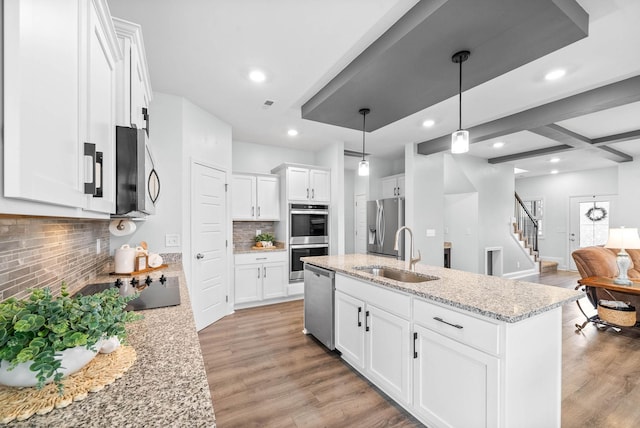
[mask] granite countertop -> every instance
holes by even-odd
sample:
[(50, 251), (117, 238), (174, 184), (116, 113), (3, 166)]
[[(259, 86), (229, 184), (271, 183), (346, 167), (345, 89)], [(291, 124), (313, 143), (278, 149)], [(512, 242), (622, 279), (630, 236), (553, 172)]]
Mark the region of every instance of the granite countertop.
[[(12, 422), (7, 426), (50, 427), (111, 427), (115, 426), (128, 427), (171, 426), (196, 427), (215, 427), (215, 417), (206, 374), (184, 274), (181, 263), (171, 263), (168, 268), (154, 271), (149, 275), (154, 279), (164, 276), (179, 276), (181, 305), (171, 307), (151, 309), (137, 312), (144, 315), (144, 319), (127, 325), (129, 344), (136, 350), (137, 358), (132, 367), (119, 379), (101, 391), (89, 394), (83, 401), (77, 401), (62, 409), (56, 409), (46, 415), (34, 415), (22, 422)], [(96, 283), (115, 281), (116, 276), (102, 275), (90, 281)], [(137, 278), (144, 282), (146, 274)]]
[(407, 262), (385, 257), (357, 254), (350, 255), (306, 257), (302, 258), (304, 262), (395, 289), (438, 302), (505, 322), (514, 323), (579, 299), (585, 295), (583, 292), (556, 287), (438, 267), (421, 264), (416, 264), (416, 272), (437, 277), (440, 279), (417, 283), (407, 283), (376, 276), (354, 269), (354, 267), (374, 265), (408, 269)]

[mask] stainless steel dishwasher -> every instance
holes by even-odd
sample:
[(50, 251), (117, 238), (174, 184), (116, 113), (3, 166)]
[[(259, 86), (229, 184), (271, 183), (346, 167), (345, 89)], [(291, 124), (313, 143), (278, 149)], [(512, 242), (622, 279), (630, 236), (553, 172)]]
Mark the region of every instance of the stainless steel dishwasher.
[(334, 304), (335, 272), (305, 263), (304, 268), (304, 333), (313, 335), (330, 350), (335, 349), (334, 342)]

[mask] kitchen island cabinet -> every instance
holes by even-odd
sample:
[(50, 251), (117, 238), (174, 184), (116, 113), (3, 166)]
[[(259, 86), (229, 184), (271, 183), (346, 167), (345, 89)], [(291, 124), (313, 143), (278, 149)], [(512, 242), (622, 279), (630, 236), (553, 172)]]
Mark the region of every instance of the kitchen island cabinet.
[[(164, 426), (197, 427), (215, 427), (215, 418), (208, 383), (184, 274), (180, 263), (173, 263), (166, 269), (155, 271), (151, 277), (157, 279), (162, 275), (179, 277), (181, 305), (140, 311), (145, 318), (127, 325), (129, 344), (136, 350), (137, 358), (132, 367), (119, 379), (101, 391), (89, 394), (85, 400), (71, 403), (67, 408), (56, 409), (46, 415), (35, 415), (22, 422), (12, 422), (7, 426), (26, 427), (137, 427)], [(114, 280), (113, 276), (105, 275), (94, 279), (90, 282), (109, 282)], [(85, 284), (79, 284), (69, 290), (73, 293)]]
[[(342, 358), (429, 427), (559, 427), (561, 402), (561, 306), (585, 296), (582, 292), (419, 264), (415, 266), (417, 273), (437, 278), (428, 281), (412, 283), (393, 280), (354, 268), (365, 266), (383, 266), (405, 270), (407, 262), (367, 255), (304, 257), (303, 262), (336, 272), (336, 347), (344, 354)], [(382, 337), (375, 337), (376, 324), (381, 325)], [(402, 382), (408, 377), (407, 395)]]

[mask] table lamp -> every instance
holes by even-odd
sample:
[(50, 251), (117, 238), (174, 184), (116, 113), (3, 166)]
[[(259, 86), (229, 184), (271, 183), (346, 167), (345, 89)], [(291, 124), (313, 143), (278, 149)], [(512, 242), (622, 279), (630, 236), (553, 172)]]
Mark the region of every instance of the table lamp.
[(609, 231), (609, 236), (605, 246), (607, 248), (619, 248), (620, 250), (617, 255), (616, 262), (619, 270), (618, 275), (614, 280), (614, 284), (629, 285), (632, 283), (627, 276), (627, 272), (631, 262), (628, 254), (625, 249), (640, 249), (640, 239), (637, 228), (622, 228), (611, 228)]

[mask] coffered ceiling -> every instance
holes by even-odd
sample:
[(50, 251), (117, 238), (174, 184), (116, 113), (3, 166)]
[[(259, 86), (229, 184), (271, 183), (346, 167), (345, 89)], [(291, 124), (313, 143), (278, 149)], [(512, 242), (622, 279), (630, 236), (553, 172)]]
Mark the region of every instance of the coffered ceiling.
[[(184, 96), (232, 126), (234, 140), (310, 150), (317, 150), (332, 142), (343, 141), (346, 149), (361, 151), (362, 133), (356, 124), (331, 125), (302, 118), (302, 108), (408, 11), (417, 4), (417, 0), (276, 0), (267, 2), (258, 0), (218, 0), (211, 2), (200, 0), (108, 0), (112, 15), (142, 24), (153, 89), (160, 92)], [(576, 0), (589, 17), (588, 36), (531, 61), (470, 82), (463, 95), (463, 126), (469, 129), (640, 75), (640, 55), (634, 54), (640, 45), (640, 0)], [(521, 153), (582, 141), (581, 146), (553, 153), (561, 161), (550, 168), (551, 152), (531, 157), (514, 156), (506, 162), (529, 171), (527, 175), (548, 174), (551, 168), (563, 171), (612, 166), (619, 162), (592, 142), (597, 139), (640, 129), (640, 102), (632, 97), (625, 103), (569, 117), (552, 118), (549, 123), (529, 126), (473, 143), (469, 155), (493, 160)], [(403, 156), (405, 143), (424, 143), (424, 147), (457, 129), (457, 96), (450, 93), (457, 85), (457, 66), (451, 63), (451, 51), (439, 59), (435, 56), (428, 59), (440, 67), (451, 67), (449, 89), (417, 110), (367, 133), (367, 152), (383, 159)], [(606, 145), (628, 156), (640, 156), (640, 137), (631, 138)], [(259, 67), (267, 73), (267, 80), (258, 86), (245, 77), (252, 67)], [(462, 22), (473, 23), (473, 17), (459, 20), (451, 16), (437, 28), (451, 30)], [(544, 74), (555, 68), (565, 68), (566, 76), (554, 81), (544, 81)], [(436, 32), (426, 43), (436, 45), (443, 40)], [(300, 133), (293, 138), (286, 135), (289, 128), (296, 128)], [(423, 1), (419, 4), (434, 5), (447, 2), (443, 0)], [(426, 118), (436, 122), (429, 129), (422, 126)], [(500, 150), (492, 146), (498, 139), (505, 143)], [(270, 108), (263, 107), (266, 100), (275, 101)], [(446, 39), (449, 44), (457, 32), (453, 31)]]

